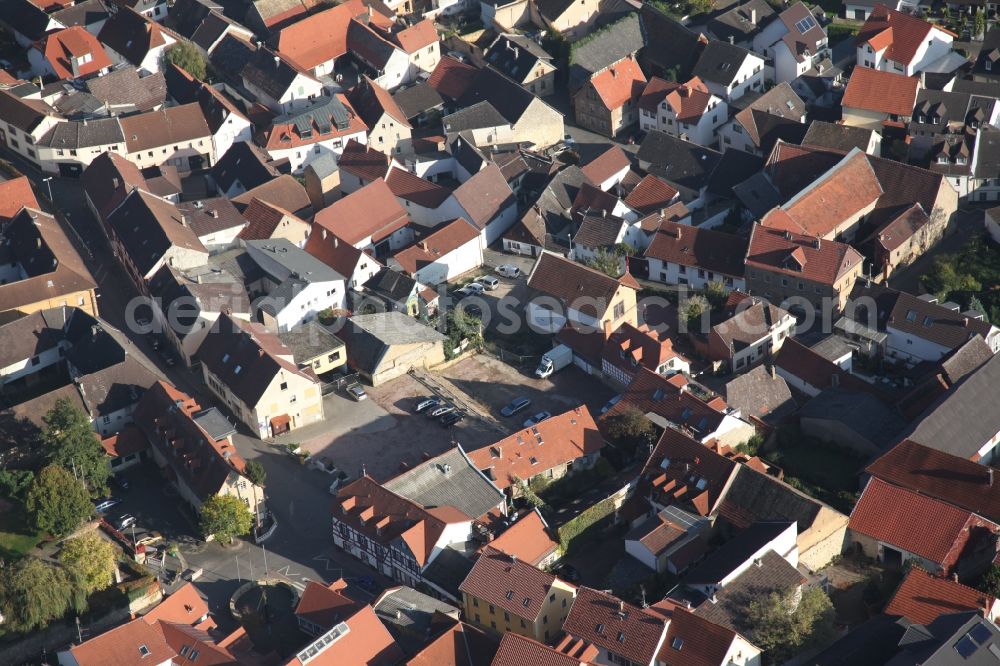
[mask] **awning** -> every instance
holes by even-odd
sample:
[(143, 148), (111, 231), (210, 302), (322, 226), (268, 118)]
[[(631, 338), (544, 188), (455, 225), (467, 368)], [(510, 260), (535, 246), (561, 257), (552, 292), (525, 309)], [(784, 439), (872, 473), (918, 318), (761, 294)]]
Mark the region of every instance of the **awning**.
[(280, 415), (270, 419), (270, 423), (272, 434), (280, 434), (290, 429), (290, 415)]

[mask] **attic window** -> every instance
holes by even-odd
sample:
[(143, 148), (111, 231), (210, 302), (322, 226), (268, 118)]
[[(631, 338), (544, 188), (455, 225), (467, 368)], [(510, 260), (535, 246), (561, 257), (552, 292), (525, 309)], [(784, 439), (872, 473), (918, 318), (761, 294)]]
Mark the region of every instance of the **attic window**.
[(926, 327), (930, 327), (933, 323), (933, 318), (929, 315), (924, 317), (923, 324)]
[(671, 462), (669, 457), (665, 457), (661, 463), (661, 465), (660, 463), (661, 468), (665, 469), (669, 468)]
[(523, 605), (526, 609), (529, 606), (530, 602), (530, 598), (525, 598), (523, 601)]
[(237, 365), (234, 370), (234, 374), (238, 375), (240, 372), (242, 368), (241, 365)]
[(908, 321), (915, 321), (916, 319), (917, 314), (915, 310), (909, 310), (906, 315), (907, 322)]
[(141, 657), (145, 657), (149, 655), (151, 653), (150, 652), (148, 648), (145, 644), (142, 644), (138, 647)]
[(597, 634), (601, 634), (603, 633), (604, 625), (600, 623), (598, 623), (595, 630)]
[(623, 631), (619, 631), (617, 637), (617, 641), (620, 642), (624, 642), (625, 635)]
[(685, 421), (685, 422), (691, 417), (692, 413), (690, 409), (691, 408), (684, 408), (681, 415), (683, 421)]
[(512, 591), (508, 591), (506, 594), (506, 599), (511, 600), (513, 595), (513, 593)]
[(653, 396), (652, 396), (654, 401), (658, 401), (662, 400), (664, 396), (664, 391), (659, 388), (654, 391)]
[(677, 637), (673, 640), (671, 645), (673, 649), (680, 651), (682, 649), (684, 641), (681, 637)]
[(222, 358), (222, 363), (227, 363), (230, 358), (230, 355), (227, 353), (226, 352)]
[(705, 478), (699, 478), (697, 482), (696, 483), (696, 488), (699, 490), (704, 490), (707, 484), (707, 482)]
[(538, 463), (538, 462), (537, 458), (533, 457), (531, 457), (530, 460), (531, 465), (537, 465)]

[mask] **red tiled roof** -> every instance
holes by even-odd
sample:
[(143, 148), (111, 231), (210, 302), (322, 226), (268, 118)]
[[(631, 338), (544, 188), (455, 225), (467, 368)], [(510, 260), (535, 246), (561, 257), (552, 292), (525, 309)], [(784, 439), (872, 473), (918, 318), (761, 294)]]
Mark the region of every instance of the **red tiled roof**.
[(304, 249), (311, 254), (325, 263), (339, 273), (349, 279), (354, 275), (356, 269), (363, 260), (369, 262), (373, 265), (373, 274), (383, 265), (373, 257), (343, 240), (327, 230), (314, 228), (307, 241)]
[(846, 244), (829, 240), (819, 241), (813, 237), (785, 230), (770, 228), (757, 224), (752, 231), (745, 263), (747, 267), (760, 269), (831, 286), (844, 275), (854, 269), (864, 259), (857, 250)]
[(564, 632), (622, 656), (636, 663), (652, 663), (658, 652), (665, 628), (665, 623), (658, 615), (624, 602), (610, 594), (585, 587), (580, 587), (570, 613), (563, 626)]
[(636, 371), (636, 367), (643, 367), (655, 372), (662, 365), (672, 358), (686, 359), (674, 350), (671, 339), (665, 335), (661, 336), (644, 324), (638, 327), (626, 322), (613, 332), (604, 346), (603, 359), (630, 374)]
[(580, 666), (580, 660), (562, 653), (530, 638), (513, 633), (504, 633), (497, 653), (490, 666)]
[(948, 568), (964, 547), (969, 535), (967, 528), (973, 520), (971, 513), (948, 504), (887, 483), (877, 478), (871, 478), (850, 516), (849, 529), (868, 536)]
[(577, 299), (597, 299), (608, 305), (620, 286), (624, 286), (620, 280), (611, 277), (601, 272), (555, 254), (546, 251), (539, 258), (529, 278), (528, 286), (534, 289), (559, 299), (571, 307)]
[(994, 479), (994, 473), (992, 469), (969, 460), (932, 448), (917, 443), (907, 439), (901, 442), (868, 466), (866, 472), (885, 481), (974, 512), (988, 519), (1000, 522), (1000, 478)]
[(526, 514), (498, 537), (488, 544), (488, 546), (535, 566), (546, 557), (559, 548), (559, 544), (551, 536), (543, 519), (536, 509)]
[(472, 84), (476, 77), (478, 71), (475, 67), (461, 62), (449, 56), (442, 56), (428, 80), (429, 85), (443, 96), (456, 100), (462, 97)]
[(865, 154), (855, 149), (836, 166), (796, 195), (784, 205), (769, 212), (760, 222), (765, 226), (772, 227), (823, 238), (835, 233), (838, 227), (848, 221), (858, 220), (863, 212), (875, 203), (884, 192)]
[(928, 224), (930, 220), (920, 203), (915, 203), (899, 215), (877, 233), (876, 240), (883, 249), (890, 252), (898, 248)]
[(667, 378), (642, 367), (624, 393), (620, 401), (603, 417), (602, 421), (625, 412), (630, 409), (637, 409), (644, 414), (653, 413), (680, 427), (687, 429), (699, 437), (704, 437), (714, 432), (719, 426), (726, 415), (727, 406), (724, 400), (718, 396), (706, 401), (693, 394), (686, 386), (690, 383), (683, 375), (677, 374)]
[(992, 596), (949, 579), (935, 576), (917, 566), (912, 566), (908, 572), (892, 599), (882, 613), (886, 615), (903, 617), (916, 624), (928, 625), (941, 615), (967, 611), (977, 611), (987, 615), (996, 600)]
[(740, 236), (667, 221), (660, 226), (644, 255), (683, 266), (694, 267), (731, 277), (742, 277), (744, 273), (744, 259), (747, 249), (747, 241)]
[(612, 110), (622, 107), (627, 101), (637, 99), (642, 92), (646, 79), (635, 60), (629, 58), (599, 73), (591, 79), (590, 84), (597, 93), (607, 109)]
[[(640, 477), (660, 505), (691, 504), (701, 516), (708, 516), (714, 511), (729, 480), (739, 464), (678, 431), (668, 427), (664, 432), (645, 464)], [(704, 480), (703, 488), (697, 488), (699, 478)], [(663, 461), (669, 461), (665, 467)]]
[(658, 655), (658, 660), (667, 666), (717, 666), (726, 663), (726, 656), (737, 634), (730, 629), (713, 623), (678, 605), (673, 609), (670, 616), (667, 634)]
[(955, 37), (954, 33), (916, 17), (887, 7), (881, 4), (876, 4), (869, 17), (857, 35), (856, 40), (858, 44), (869, 43), (876, 53), (885, 49), (884, 57), (905, 65), (911, 65), (933, 29), (937, 29), (942, 32)]
[(279, 224), (284, 220), (288, 218), (308, 227), (308, 223), (290, 212), (275, 205), (253, 198), (242, 214), (248, 223), (238, 234), (238, 238), (245, 240), (266, 240), (272, 238)]
[[(447, 523), (421, 506), (388, 490), (366, 475), (339, 490), (332, 512), (337, 520), (348, 524), (374, 541), (388, 547), (397, 537), (406, 543), (418, 564), (422, 566), (426, 564), (446, 527)], [(457, 515), (463, 521), (472, 519), (462, 515)]]
[(345, 146), (338, 160), (338, 169), (342, 170), (357, 176), (363, 180), (369, 182), (385, 177), (389, 167), (389, 159), (385, 154), (371, 147), (361, 143), (355, 139), (351, 139)]
[[(342, 666), (346, 664), (363, 664), (367, 666), (392, 666), (399, 663), (404, 656), (402, 651), (378, 617), (371, 606), (364, 605), (345, 621), (349, 630), (332, 643), (321, 649), (317, 655), (308, 659), (307, 663), (313, 666)], [(287, 666), (303, 666), (303, 662), (296, 656), (287, 662)]]
[(488, 666), (497, 650), (498, 640), (496, 636), (472, 625), (462, 622), (458, 622), (432, 641), (406, 662), (406, 666)]
[(130, 455), (148, 449), (148, 442), (146, 438), (138, 428), (133, 425), (128, 425), (122, 431), (101, 440), (101, 444), (107, 454), (112, 457), (121, 457)]
[[(96, 37), (81, 27), (75, 26), (49, 34), (45, 41), (44, 55), (58, 79), (72, 79), (85, 77), (112, 66), (110, 58)], [(73, 71), (72, 59), (86, 56), (88, 53), (92, 60), (79, 66), (76, 72)]]
[(313, 581), (309, 581), (302, 593), (294, 612), (296, 616), (301, 617), (326, 630), (332, 627), (339, 622), (351, 616), (360, 608), (361, 604), (341, 594), (339, 590), (344, 588), (342, 581), (336, 581), (328, 587)]
[(403, 168), (390, 168), (385, 178), (386, 182), (396, 197), (412, 202), (425, 208), (437, 208), (452, 196), (452, 192), (447, 188), (420, 177)]
[(553, 584), (558, 579), (554, 575), (541, 570), (521, 560), (513, 559), (508, 555), (494, 549), (487, 547), (476, 560), (468, 575), (459, 587), (460, 591), (483, 600), (517, 617), (533, 620), (538, 616)]
[(875, 386), (852, 374), (790, 336), (785, 340), (774, 361), (775, 367), (801, 379), (817, 389), (822, 390), (835, 386), (854, 392), (868, 393), (874, 396), (881, 396), (880, 392)]
[[(159, 664), (169, 662), (178, 656), (168, 644), (158, 624), (154, 626), (141, 619), (136, 619), (68, 649), (78, 666), (139, 666), (150, 663)], [(145, 646), (146, 650), (145, 654), (139, 651), (140, 646)]]
[(354, 246), (367, 238), (371, 237), (373, 243), (404, 227), (409, 221), (409, 217), (384, 180), (379, 179), (340, 199), (315, 215), (314, 225), (325, 229)]
[(334, 96), (343, 106), (346, 111), (348, 122), (346, 128), (340, 129), (334, 119), (327, 118), (329, 129), (325, 132), (321, 131), (319, 125), (312, 121), (309, 136), (301, 136), (297, 122), (273, 122), (262, 134), (264, 145), (269, 150), (281, 150), (310, 145), (338, 137), (350, 136), (369, 129), (360, 116), (354, 110), (347, 99), (343, 94), (338, 93)]
[(621, 147), (616, 144), (582, 167), (581, 171), (591, 183), (599, 185), (616, 174), (630, 167), (631, 163), (628, 157)]
[(209, 613), (209, 608), (207, 603), (190, 581), (170, 594), (158, 605), (142, 617), (148, 624), (153, 624), (159, 621), (189, 625), (193, 626)]
[(555, 415), (531, 428), (523, 429), (491, 445), (469, 452), (468, 456), (478, 469), (485, 471), (499, 488), (504, 489), (512, 485), (514, 477), (524, 480), (557, 466), (597, 452), (604, 447), (605, 443), (587, 407), (583, 405), (559, 415)]
[(655, 175), (649, 174), (642, 179), (623, 200), (625, 204), (636, 211), (641, 215), (663, 210), (669, 207), (678, 195), (678, 191), (668, 183)]
[(655, 77), (646, 85), (639, 103), (640, 107), (652, 113), (658, 113), (660, 103), (665, 101), (681, 122), (696, 122), (704, 114), (710, 102), (712, 95), (702, 80), (697, 76), (684, 83), (669, 82)]
[(311, 70), (321, 64), (339, 57), (347, 53), (347, 31), (349, 22), (352, 18), (366, 14), (368, 10), (361, 0), (348, 0), (343, 3), (302, 19), (284, 28), (278, 33), (277, 50), (290, 61), (302, 69)]
[(479, 231), (461, 217), (439, 228), (431, 234), (423, 238), (415, 244), (396, 253), (393, 258), (407, 274), (413, 275), (422, 268), (439, 261), (448, 254), (479, 238)]
[(14, 217), (21, 209), (25, 207), (40, 211), (40, 206), (35, 196), (29, 179), (25, 175), (10, 180), (0, 181), (0, 224), (5, 223)]
[(919, 79), (898, 74), (857, 66), (851, 75), (841, 103), (845, 109), (854, 108), (904, 117), (909, 117), (912, 113), (916, 100), (919, 84)]
[(407, 54), (412, 54), (422, 49), (432, 45), (438, 41), (438, 35), (433, 19), (427, 18), (409, 27), (394, 33), (389, 38), (401, 47)]

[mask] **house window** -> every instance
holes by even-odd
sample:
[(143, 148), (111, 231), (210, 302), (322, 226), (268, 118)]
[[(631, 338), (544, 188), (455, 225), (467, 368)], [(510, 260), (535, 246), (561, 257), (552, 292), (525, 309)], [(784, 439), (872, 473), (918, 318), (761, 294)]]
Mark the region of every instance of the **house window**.
[(283, 391), (287, 390), (288, 386), (287, 382), (282, 382), (280, 385), (280, 390)]
[(620, 302), (615, 305), (614, 310), (614, 318), (616, 319), (620, 318), (624, 316), (625, 310), (625, 306), (623, 302)]

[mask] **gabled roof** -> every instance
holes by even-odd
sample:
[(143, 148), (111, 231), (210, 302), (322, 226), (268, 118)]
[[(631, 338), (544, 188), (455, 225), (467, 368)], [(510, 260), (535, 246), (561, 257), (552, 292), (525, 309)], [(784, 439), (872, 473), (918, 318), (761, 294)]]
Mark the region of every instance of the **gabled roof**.
[[(68, 648), (72, 659), (80, 666), (138, 666), (148, 663), (169, 663), (178, 656), (167, 642), (159, 624), (152, 625), (138, 618), (72, 647)], [(145, 652), (140, 652), (140, 646), (145, 646)]]
[(365, 75), (362, 82), (353, 89), (349, 97), (351, 103), (358, 114), (369, 128), (374, 128), (376, 122), (380, 121), (383, 115), (387, 115), (402, 126), (407, 128), (411, 127), (406, 115), (399, 107), (390, 93)]
[(446, 523), (442, 518), (421, 506), (390, 491), (366, 475), (339, 490), (332, 511), (337, 520), (348, 524), (374, 541), (387, 546), (405, 544), (421, 567), (427, 564), (446, 528), (448, 523), (472, 520), (452, 508), (455, 520), (450, 520)]
[(658, 332), (643, 324), (637, 327), (626, 321), (609, 336), (604, 346), (603, 359), (628, 374), (632, 374), (639, 365), (655, 372), (662, 365), (671, 359), (678, 358), (685, 360), (683, 356), (674, 350), (672, 342), (666, 331)]
[(545, 558), (560, 548), (560, 544), (554, 539), (540, 513), (537, 509), (533, 509), (522, 517), (510, 527), (483, 548), (493, 548), (527, 563), (536, 566)]
[(497, 651), (498, 640), (494, 635), (465, 622), (457, 622), (432, 641), (406, 662), (406, 666), (492, 666), (492, 661)]
[(726, 384), (725, 395), (727, 403), (740, 410), (745, 417), (754, 417), (769, 422), (774, 422), (795, 411), (797, 405), (785, 380), (776, 374), (773, 376), (765, 366), (759, 365), (750, 371), (737, 376)]
[(855, 147), (866, 151), (874, 130), (855, 127), (848, 125), (827, 122), (819, 120), (812, 120), (801, 143), (841, 151), (846, 153)]
[(736, 527), (743, 528), (760, 521), (781, 521), (796, 522), (799, 535), (811, 529), (818, 516), (822, 513), (832, 513), (837, 516), (841, 515), (821, 502), (810, 497), (773, 477), (742, 464), (737, 467), (737, 473), (724, 497), (719, 509), (719, 514)]
[(107, 223), (112, 229), (137, 269), (145, 276), (172, 247), (178, 247), (193, 251), (207, 253), (194, 231), (185, 222), (184, 217), (175, 205), (136, 188), (107, 217)]
[(699, 59), (693, 69), (693, 75), (705, 81), (725, 86), (732, 85), (746, 59), (751, 57), (760, 58), (747, 49), (722, 41), (710, 41), (704, 48)]
[(477, 71), (461, 97), (457, 101), (458, 107), (465, 108), (484, 101), (489, 103), (507, 122), (513, 125), (519, 122), (525, 112), (538, 98), (521, 85), (491, 67), (488, 66)]
[[(71, 27), (51, 33), (45, 38), (44, 55), (58, 79), (73, 79), (85, 77), (98, 72), (103, 69), (111, 67), (111, 60), (97, 39), (82, 27)], [(75, 61), (88, 55), (91, 57), (90, 62), (74, 65)]]
[(338, 169), (359, 177), (364, 181), (370, 182), (385, 177), (389, 168), (389, 159), (385, 154), (352, 138), (345, 146), (337, 162)]
[(480, 231), (460, 217), (424, 237), (413, 245), (396, 253), (393, 258), (405, 272), (414, 275), (423, 268), (440, 261), (448, 254), (463, 247), (479, 238)]
[(732, 277), (742, 277), (744, 273), (744, 259), (747, 249), (747, 241), (739, 236), (693, 226), (664, 221), (646, 251), (644, 256), (684, 266), (698, 268)]
[(582, 173), (591, 183), (600, 184), (631, 166), (631, 162), (628, 156), (617, 143), (612, 145), (581, 168)]
[(502, 490), (514, 485), (515, 479), (526, 480), (545, 471), (598, 452), (604, 447), (605, 442), (586, 405), (549, 418), (530, 428), (524, 428), (495, 443), (468, 453), (468, 458)]
[(294, 612), (297, 617), (302, 618), (325, 630), (332, 627), (355, 613), (363, 605), (341, 594), (344, 581), (336, 581), (328, 587), (314, 581), (309, 581), (302, 592)]
[(918, 78), (864, 67), (856, 67), (850, 78), (841, 103), (845, 109), (852, 108), (883, 113), (908, 118), (912, 113), (915, 104), (920, 82)]
[(399, 663), (403, 656), (402, 650), (395, 642), (388, 630), (381, 622), (371, 606), (363, 605), (352, 615), (336, 627), (340, 629), (332, 641), (326, 641), (322, 635), (310, 643), (287, 662), (287, 666), (304, 666), (309, 663), (315, 666), (333, 666), (353, 662), (362, 663), (368, 666), (393, 666)]
[(988, 614), (996, 600), (993, 596), (946, 578), (934, 576), (918, 566), (913, 565), (910, 569), (883, 612), (887, 615), (904, 617), (910, 622), (927, 625), (942, 615), (965, 611), (975, 611)]
[(756, 224), (752, 230), (746, 260), (746, 267), (761, 269), (828, 285), (832, 285), (842, 276), (855, 268), (864, 258), (849, 245), (835, 241), (825, 240), (820, 241), (813, 237)]
[(640, 478), (647, 485), (646, 489), (658, 504), (665, 505), (692, 506), (700, 516), (708, 516), (713, 513), (735, 475), (738, 464), (673, 428), (667, 428), (654, 448), (641, 471)]
[(976, 513), (994, 521), (1000, 521), (1000, 478), (994, 486), (992, 469), (967, 459), (905, 439), (869, 465), (865, 471), (869, 474), (890, 483)]
[(628, 102), (636, 100), (642, 92), (646, 79), (637, 62), (631, 58), (627, 58), (593, 76), (590, 80), (590, 84), (598, 95), (606, 108), (612, 110), (619, 109)]
[(250, 190), (279, 176), (277, 169), (270, 165), (268, 156), (256, 145), (247, 141), (240, 141), (232, 144), (213, 166), (211, 170), (212, 177), (222, 191), (227, 191), (236, 182), (240, 182), (245, 190)]
[(954, 33), (909, 14), (889, 8), (882, 4), (877, 3), (855, 39), (860, 44), (869, 43), (876, 52), (885, 51), (884, 57), (905, 65), (912, 65), (925, 42), (929, 40), (931, 31), (936, 29), (945, 35), (955, 37)]
[(168, 145), (182, 144), (201, 139), (210, 139), (212, 134), (200, 105), (196, 102), (121, 118), (120, 123), (127, 149), (130, 153), (149, 150)]
[(405, 226), (409, 221), (409, 217), (384, 180), (379, 179), (340, 199), (318, 213), (313, 223), (353, 245), (360, 243), (371, 237), (372, 244), (377, 242)]
[(372, 67), (381, 70), (387, 65), (394, 52), (400, 49), (394, 44), (385, 39), (368, 25), (356, 19), (350, 19), (347, 29), (347, 47), (350, 52)]
[(845, 370), (835, 363), (793, 338), (787, 338), (778, 353), (774, 363), (776, 368), (798, 378), (819, 390), (824, 390), (835, 386), (853, 392), (869, 394), (873, 396), (880, 396), (879, 390), (871, 384)]
[(722, 154), (712, 149), (702, 147), (658, 130), (654, 130), (647, 133), (636, 154), (639, 160), (650, 164), (648, 171), (672, 183), (697, 191), (704, 186), (721, 159)]
[(318, 232), (315, 228), (310, 234), (305, 246), (305, 250), (325, 263), (341, 274), (349, 278), (353, 276), (358, 266), (364, 259), (376, 267), (382, 266), (376, 259), (345, 241), (338, 238), (335, 234), (319, 229)]
[(348, 0), (348, 1), (324, 10), (302, 19), (280, 30), (275, 43), (277, 50), (290, 61), (305, 70), (311, 70), (322, 64), (346, 54), (348, 50), (347, 41), (348, 25), (352, 19), (367, 14), (368, 10), (362, 0)]
[(470, 517), (479, 518), (503, 505), (505, 501), (503, 493), (483, 475), (460, 447), (454, 447), (441, 454), (423, 462), (401, 473), (383, 484), (386, 489), (425, 507), (452, 506)]
[(736, 632), (729, 628), (715, 624), (685, 608), (678, 606), (670, 614), (667, 634), (657, 657), (658, 661), (668, 666), (719, 666), (725, 663), (731, 647), (736, 638)]
[(309, 145), (334, 138), (347, 136), (367, 131), (368, 127), (351, 106), (344, 95), (338, 93), (318, 97), (306, 106), (280, 115), (274, 118), (270, 126), (264, 130), (261, 137), (268, 150), (279, 150)]
[(500, 170), (494, 163), (490, 163), (459, 186), (453, 193), (454, 198), (466, 213), (468, 221), (481, 230), (499, 214), (507, 208), (516, 204), (516, 198), (510, 186)]
[(658, 418), (678, 429), (702, 438), (714, 433), (727, 415), (728, 408), (724, 400), (718, 395), (703, 393), (704, 389), (694, 388), (683, 374), (675, 374), (668, 378), (641, 367), (619, 401), (606, 415), (604, 420), (632, 409), (637, 409), (644, 414)]
[(271, 239), (279, 227), (283, 223), (295, 223), (309, 230), (308, 223), (286, 210), (258, 199), (254, 198), (241, 214), (246, 220), (246, 226), (238, 233), (238, 238), (246, 241)]
[[(849, 529), (878, 540), (942, 566), (946, 570), (953, 565), (970, 537), (969, 526), (975, 520), (972, 513), (920, 494), (887, 483), (878, 478), (871, 478), (850, 516)], [(928, 521), (927, 516), (933, 516), (933, 521)]]
[(300, 216), (311, 216), (312, 206), (305, 188), (295, 178), (288, 174), (281, 174), (275, 178), (268, 180), (240, 195), (231, 200), (238, 209), (244, 208), (256, 198), (294, 213)]
[(441, 96), (455, 100), (462, 98), (473, 83), (477, 75), (478, 70), (473, 66), (446, 55), (443, 55), (428, 80), (429, 85), (437, 91)]
[(608, 593), (580, 586), (570, 612), (563, 626), (563, 630), (571, 635), (624, 657), (635, 663), (652, 663), (659, 652), (667, 625), (659, 615), (625, 602)]
[(712, 95), (701, 79), (695, 77), (684, 83), (669, 82), (653, 77), (646, 86), (639, 101), (639, 106), (646, 111), (656, 114), (661, 103), (665, 102), (675, 114), (680, 122), (696, 124), (708, 108)]
[(749, 564), (749, 560), (782, 535), (792, 529), (793, 523), (785, 521), (773, 521), (771, 522), (756, 522), (742, 530), (711, 553), (700, 563), (686, 574), (685, 583), (691, 585), (711, 584), (724, 587), (735, 573)]
[(396, 30), (388, 33), (388, 39), (397, 45), (408, 54), (414, 54), (421, 49), (427, 48), (439, 41), (438, 34), (433, 19), (429, 18), (424, 19), (400, 30)]
[(99, 32), (98, 38), (101, 43), (113, 50), (135, 66), (140, 66), (149, 51), (175, 41), (176, 37), (167, 29), (128, 7), (120, 6), (119, 10), (110, 15)]
[[(24, 175), (8, 180), (0, 181), (0, 227), (11, 219), (24, 207), (41, 210), (33, 191), (31, 181)], [(131, 163), (112, 153), (110, 154), (130, 165)], [(103, 155), (94, 160), (100, 160)]]
[(476, 560), (468, 575), (459, 587), (460, 591), (483, 600), (515, 616), (527, 619), (537, 618), (548, 599), (552, 586), (558, 577), (494, 549), (487, 547)]
[(579, 89), (594, 74), (602, 71), (630, 56), (635, 55), (645, 44), (643, 27), (638, 15), (632, 14), (592, 33), (587, 39), (583, 40), (571, 50), (569, 84), (571, 90)]
[(499, 648), (490, 666), (580, 666), (581, 662), (578, 658), (571, 657), (532, 639), (512, 632), (507, 632), (502, 637)]
[(577, 300), (581, 298), (602, 300), (605, 304), (610, 304), (611, 299), (622, 284), (619, 279), (612, 278), (601, 272), (555, 254), (545, 251), (537, 261), (528, 280), (528, 286), (540, 292), (555, 297), (570, 306)]
[(403, 168), (390, 168), (385, 178), (386, 182), (390, 189), (396, 197), (405, 201), (414, 203), (425, 208), (436, 209), (452, 196), (452, 191), (443, 186), (423, 178)]
[(522, 82), (529, 77), (536, 66), (541, 63), (551, 64), (552, 58), (544, 49), (529, 37), (513, 34), (500, 34), (486, 52), (485, 57), (487, 62), (507, 76), (517, 81)]
[(219, 318), (219, 326), (208, 335), (197, 352), (203, 365), (238, 398), (249, 407), (256, 407), (264, 393), (281, 371), (313, 383), (319, 383), (314, 374), (300, 370), (293, 361), (291, 352), (276, 335), (269, 332), (260, 324), (242, 322), (223, 313)]

